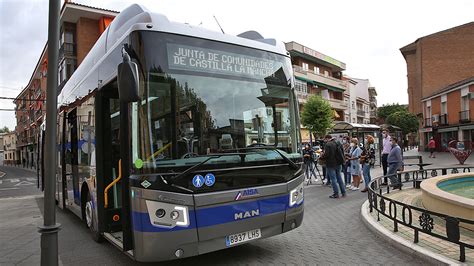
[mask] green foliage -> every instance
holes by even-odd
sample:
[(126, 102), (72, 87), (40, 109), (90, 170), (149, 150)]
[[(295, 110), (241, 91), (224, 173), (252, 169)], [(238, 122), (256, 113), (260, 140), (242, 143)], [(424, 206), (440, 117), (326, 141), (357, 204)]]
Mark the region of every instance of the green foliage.
[(301, 121), (304, 126), (309, 129), (315, 134), (320, 136), (324, 136), (333, 125), (333, 120), (334, 112), (328, 102), (318, 95), (312, 95), (308, 100), (306, 104), (305, 104), (301, 113)]
[(6, 126), (2, 127), (4, 128), (0, 128), (0, 133), (9, 133), (10, 131), (8, 127)]
[(413, 114), (409, 112), (406, 110), (401, 110), (388, 115), (386, 119), (386, 123), (400, 127), (402, 130), (403, 134), (407, 134), (412, 132), (416, 132), (418, 130), (419, 124), (418, 118)]
[(401, 105), (397, 103), (395, 104), (387, 104), (382, 106), (378, 108), (377, 112), (377, 116), (382, 119), (385, 120), (386, 120), (389, 115), (400, 111), (407, 111), (407, 106)]

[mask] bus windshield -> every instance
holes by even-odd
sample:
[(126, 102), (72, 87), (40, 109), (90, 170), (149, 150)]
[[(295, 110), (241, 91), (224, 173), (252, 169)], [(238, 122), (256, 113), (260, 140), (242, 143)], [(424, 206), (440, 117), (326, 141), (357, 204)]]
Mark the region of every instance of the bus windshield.
[[(241, 164), (246, 162), (268, 164), (290, 158), (299, 158), (297, 140), (299, 136), (297, 121), (295, 98), (292, 88), (291, 71), (289, 58), (272, 53), (234, 45), (162, 33), (144, 33), (142, 37), (144, 56), (141, 65), (144, 71), (140, 94), (142, 100), (132, 105), (132, 158), (135, 168), (154, 169), (150, 172), (167, 172), (177, 167), (189, 167), (201, 163), (217, 165)], [(215, 154), (230, 153), (224, 157)], [(270, 146), (279, 150), (264, 148)], [(246, 150), (243, 157), (242, 150)]]

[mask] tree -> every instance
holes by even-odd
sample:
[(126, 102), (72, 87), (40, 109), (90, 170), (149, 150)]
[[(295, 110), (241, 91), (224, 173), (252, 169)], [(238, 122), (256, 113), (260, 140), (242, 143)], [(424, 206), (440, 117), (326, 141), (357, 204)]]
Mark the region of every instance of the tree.
[(407, 106), (396, 103), (397, 104), (389, 104), (383, 105), (383, 106), (378, 108), (377, 113), (378, 118), (382, 119), (382, 120), (387, 122), (386, 120), (389, 115), (399, 111), (407, 111)]
[(315, 134), (320, 136), (324, 136), (333, 125), (333, 116), (334, 112), (328, 102), (318, 95), (312, 95), (308, 100), (306, 104), (305, 104), (301, 113), (301, 121), (304, 126), (310, 130)]
[(386, 121), (389, 124), (397, 126), (401, 128), (404, 135), (409, 134), (407, 133), (415, 132), (418, 130), (419, 124), (418, 118), (413, 114), (409, 112), (406, 110), (400, 110), (402, 111), (397, 111), (387, 116)]
[(10, 131), (8, 127), (6, 126), (2, 127), (4, 128), (0, 128), (0, 133), (9, 133)]

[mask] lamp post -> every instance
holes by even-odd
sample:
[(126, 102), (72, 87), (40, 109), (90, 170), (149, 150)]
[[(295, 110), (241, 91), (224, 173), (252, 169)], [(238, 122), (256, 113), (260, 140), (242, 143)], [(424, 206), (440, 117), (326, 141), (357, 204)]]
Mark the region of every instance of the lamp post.
[(59, 41), (59, 22), (60, 0), (49, 0), (48, 46), (47, 93), (46, 112), (45, 155), (44, 200), (44, 222), (42, 226), (39, 226), (39, 231), (41, 235), (41, 265), (45, 266), (58, 265), (58, 235), (57, 233), (60, 229), (60, 224), (56, 223), (55, 202), (55, 178), (57, 166), (56, 163), (56, 131), (57, 109), (57, 88)]

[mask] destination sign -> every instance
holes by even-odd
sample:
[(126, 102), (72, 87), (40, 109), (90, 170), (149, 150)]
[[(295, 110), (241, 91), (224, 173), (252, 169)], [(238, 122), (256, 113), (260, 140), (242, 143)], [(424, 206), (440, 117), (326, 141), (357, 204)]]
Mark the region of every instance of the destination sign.
[(278, 69), (282, 67), (282, 62), (245, 55), (191, 46), (175, 44), (167, 44), (168, 60), (168, 67), (171, 69), (220, 74), (222, 74), (242, 77), (257, 78), (264, 78), (270, 76), (275, 73)]

